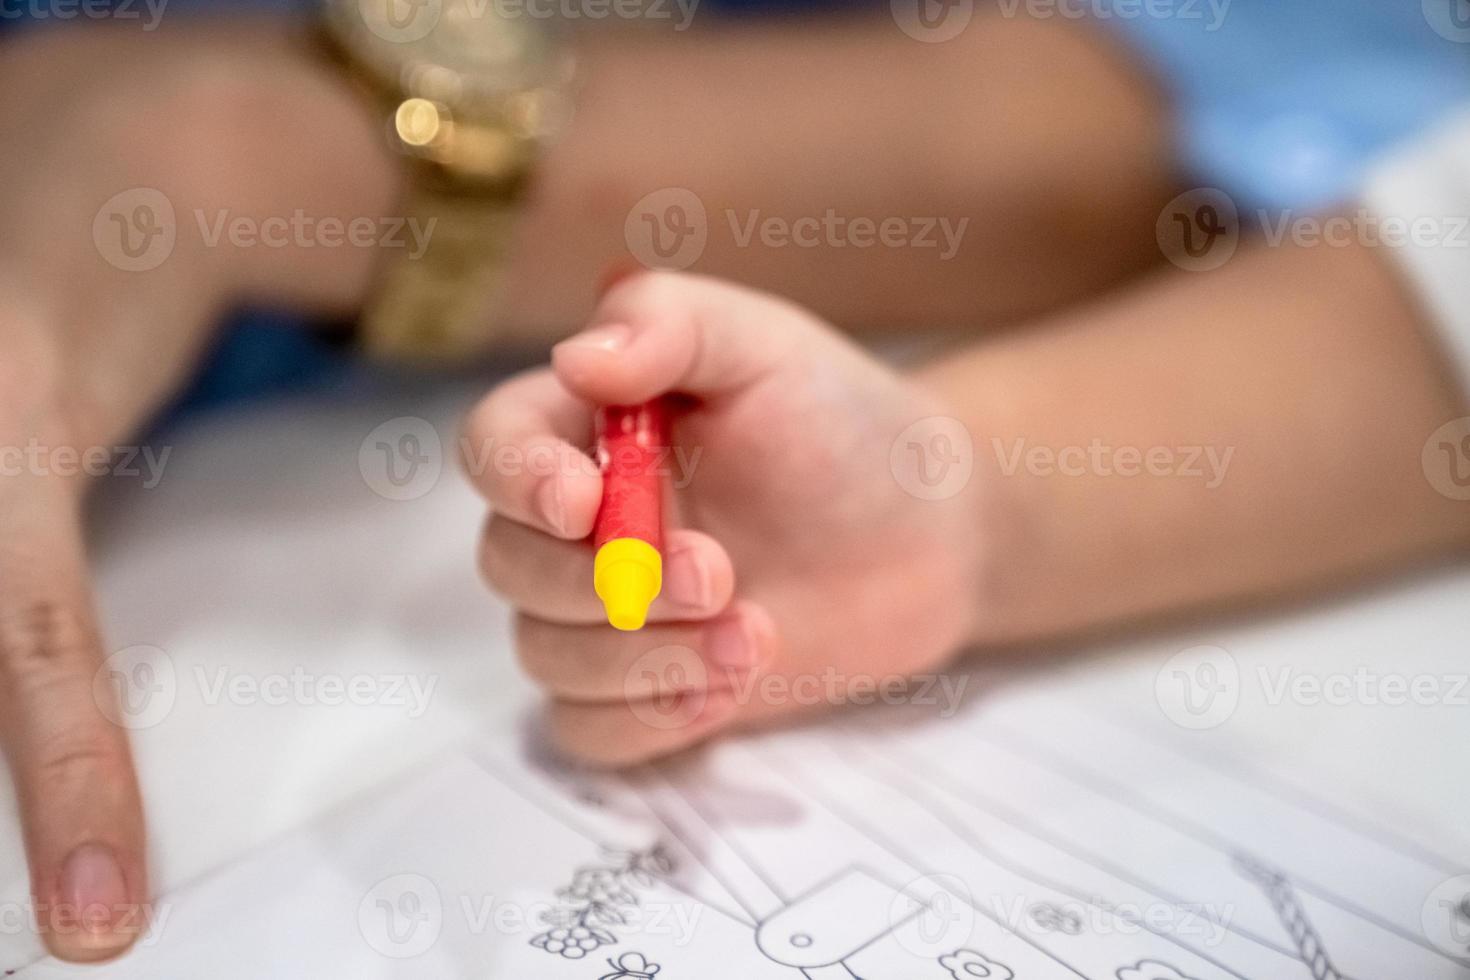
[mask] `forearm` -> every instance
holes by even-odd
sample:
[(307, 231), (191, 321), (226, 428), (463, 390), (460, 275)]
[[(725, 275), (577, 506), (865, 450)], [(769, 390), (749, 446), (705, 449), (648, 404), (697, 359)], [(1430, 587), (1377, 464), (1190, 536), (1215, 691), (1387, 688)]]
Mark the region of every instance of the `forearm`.
[(1433, 430), (1466, 410), (1382, 251), (1355, 248), (1262, 248), (1243, 254), (1215, 274), (1170, 274), (1095, 309), (1079, 311), (1044, 329), (975, 349), (923, 373), (974, 432), (978, 482), (995, 518), (987, 552), (986, 640), (1013, 640), (1081, 630), (1188, 607), (1302, 590), (1462, 547), (1470, 537), (1466, 506), (1435, 491), (1424, 471), (1420, 453)]
[[(920, 44), (899, 31), (887, 17), (792, 27), (695, 26), (687, 35), (615, 33), (585, 39), (578, 113), (564, 140), (550, 152), (516, 257), (512, 318), (550, 332), (586, 316), (599, 268), (627, 251), (623, 224), (633, 206), (648, 192), (673, 187), (692, 189), (706, 208), (709, 241), (693, 270), (733, 279), (794, 299), (845, 327), (994, 323), (1052, 308), (1136, 272), (1157, 258), (1153, 220), (1171, 192), (1165, 113), (1159, 99), (1101, 35), (1057, 20), (1040, 22), (979, 16), (961, 36), (943, 44)], [(842, 219), (905, 220), (917, 236), (922, 219), (941, 219), (962, 232), (951, 256), (941, 227), (929, 227), (931, 246), (854, 247), (845, 230), (820, 233), (817, 246), (766, 245), (751, 221), (793, 222), (830, 213)]]
[[(623, 227), (634, 204), (653, 190), (677, 187), (695, 192), (707, 211), (708, 243), (695, 269), (763, 286), (807, 304), (846, 326), (995, 322), (1034, 312), (1099, 288), (1153, 261), (1152, 219), (1168, 190), (1163, 113), (1147, 87), (1102, 39), (1072, 24), (978, 17), (959, 39), (924, 45), (901, 33), (888, 18), (824, 24), (821, 30), (696, 23), (688, 32), (592, 32), (577, 42), (581, 71), (574, 119), (546, 155), (518, 235), (500, 329), (533, 344), (571, 329), (587, 315), (600, 271), (629, 252)], [(312, 55), (299, 30), (279, 23), (229, 19), (166, 22), (150, 36), (107, 30), (59, 29), (8, 44), (4, 78), (17, 97), (11, 119), (19, 140), (23, 122), (104, 129), (152, 104), (150, 132), (122, 134), (130, 167), (117, 166), (117, 188), (155, 186), (170, 196), (179, 228), (178, 256), (202, 250), (199, 217), (391, 216), (404, 189), (402, 170), (381, 139), (381, 123), (345, 79)], [(211, 275), (188, 277), (203, 287), (270, 302), (350, 311), (363, 301), (387, 252), (365, 247), (233, 246), (227, 239), (201, 253)], [(88, 106), (57, 114), (70, 80), (98, 73), (119, 79), (115, 113)], [(845, 224), (819, 232), (817, 245), (769, 243), (762, 229), (769, 218), (781, 226), (830, 214)], [(904, 221), (906, 245), (856, 245), (846, 221)], [(76, 245), (90, 251), (89, 222), (99, 200), (77, 201)]]

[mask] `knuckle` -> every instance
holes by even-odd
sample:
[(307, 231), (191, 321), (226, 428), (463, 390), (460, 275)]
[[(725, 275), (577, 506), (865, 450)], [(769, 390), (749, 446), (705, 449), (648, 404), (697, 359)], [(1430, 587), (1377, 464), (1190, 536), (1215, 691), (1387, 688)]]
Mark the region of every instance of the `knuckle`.
[(6, 688), (15, 689), (48, 682), (86, 667), (97, 644), (96, 634), (88, 616), (74, 605), (51, 598), (39, 598), (0, 610), (0, 680)]
[(34, 762), (34, 780), (43, 791), (63, 796), (71, 789), (94, 783), (101, 776), (110, 776), (125, 771), (128, 761), (119, 741), (102, 726), (81, 726), (75, 731), (47, 739), (44, 749)]

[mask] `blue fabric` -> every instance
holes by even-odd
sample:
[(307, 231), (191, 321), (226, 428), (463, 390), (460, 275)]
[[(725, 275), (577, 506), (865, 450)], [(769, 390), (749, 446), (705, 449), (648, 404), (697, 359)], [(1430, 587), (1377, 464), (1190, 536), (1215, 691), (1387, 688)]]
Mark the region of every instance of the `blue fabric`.
[(1192, 182), (1222, 188), (1244, 208), (1311, 208), (1343, 199), (1354, 191), (1368, 162), (1470, 96), (1470, 4), (1460, 0), (1213, 0), (1224, 16), (1206, 0), (1157, 0), (1157, 9), (1175, 16), (1119, 16), (1140, 0), (1103, 0), (1100, 19), (1139, 51), (1162, 80), (1176, 107), (1180, 158)]

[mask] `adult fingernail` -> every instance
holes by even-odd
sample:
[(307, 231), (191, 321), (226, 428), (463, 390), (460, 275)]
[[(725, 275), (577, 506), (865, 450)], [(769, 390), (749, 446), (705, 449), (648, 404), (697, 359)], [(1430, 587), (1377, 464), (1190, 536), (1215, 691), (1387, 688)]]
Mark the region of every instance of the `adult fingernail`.
[(554, 351), (571, 349), (582, 350), (619, 351), (627, 347), (632, 337), (632, 329), (625, 324), (610, 324), (589, 329), (566, 339), (555, 345)]
[(708, 564), (700, 560), (692, 547), (673, 552), (669, 557), (667, 575), (670, 598), (682, 606), (697, 609), (707, 609), (712, 602), (712, 583)]
[(101, 843), (85, 843), (76, 848), (65, 861), (60, 875), (58, 895), (59, 909), (69, 921), (66, 925), (70, 928), (78, 928), (94, 937), (105, 935), (112, 931), (115, 920), (127, 910), (128, 896), (127, 883), (120, 864), (111, 848)]
[(707, 655), (714, 666), (732, 670), (743, 671), (755, 666), (758, 659), (758, 652), (754, 638), (744, 618), (740, 614), (719, 619), (710, 626), (706, 640)]
[(543, 480), (535, 493), (535, 503), (539, 516), (552, 531), (559, 535), (565, 535), (566, 519), (566, 508), (560, 479), (554, 475)]

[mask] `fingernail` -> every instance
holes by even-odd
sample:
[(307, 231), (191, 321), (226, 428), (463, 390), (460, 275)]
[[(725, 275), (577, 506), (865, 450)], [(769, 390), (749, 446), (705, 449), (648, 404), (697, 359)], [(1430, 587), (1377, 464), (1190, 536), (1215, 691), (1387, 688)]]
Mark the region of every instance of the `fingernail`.
[(121, 866), (111, 848), (99, 843), (86, 843), (76, 848), (65, 861), (60, 875), (58, 900), (72, 927), (76, 927), (93, 936), (105, 935), (111, 931), (116, 918), (127, 910), (128, 896), (127, 885)]
[(535, 493), (535, 504), (539, 515), (549, 528), (559, 535), (565, 535), (566, 513), (560, 478), (554, 475), (543, 480)]
[(589, 329), (559, 342), (554, 349), (591, 349), (611, 352), (625, 349), (632, 338), (632, 329), (625, 324), (610, 324)]
[(706, 563), (699, 561), (693, 549), (687, 548), (672, 553), (669, 557), (667, 575), (670, 598), (681, 605), (692, 608), (705, 609), (712, 603), (712, 586), (709, 570)]
[(742, 616), (736, 615), (724, 618), (713, 623), (707, 633), (706, 644), (707, 654), (713, 665), (732, 670), (745, 670), (754, 666), (758, 658), (758, 653), (754, 639)]

